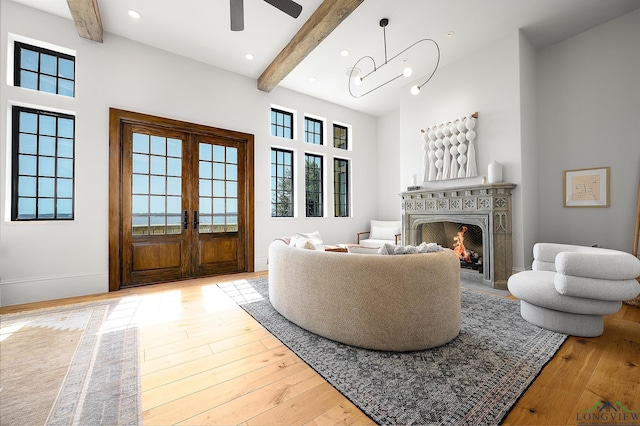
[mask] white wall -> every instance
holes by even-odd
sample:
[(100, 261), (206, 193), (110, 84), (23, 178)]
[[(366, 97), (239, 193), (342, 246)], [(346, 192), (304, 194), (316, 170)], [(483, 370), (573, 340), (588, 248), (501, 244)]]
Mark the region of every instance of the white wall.
[[(637, 140), (637, 123), (640, 112), (640, 12), (635, 11), (537, 52), (522, 34), (515, 33), (439, 70), (417, 97), (410, 96), (406, 85), (400, 107), (400, 166), (396, 171), (399, 179), (387, 178), (399, 184), (398, 192), (405, 189), (414, 173), (420, 174), (422, 157), (420, 129), (478, 111), (477, 165), (480, 174), (486, 174), (486, 166), (495, 159), (504, 165), (504, 181), (517, 184), (513, 199), (514, 271), (531, 267), (532, 245), (540, 240), (599, 246), (631, 251), (640, 171), (640, 144)], [(567, 170), (603, 166), (611, 166), (611, 208), (563, 208), (562, 172)], [(384, 117), (379, 123), (379, 132), (387, 135), (379, 141), (380, 156), (390, 152), (391, 134), (396, 125), (392, 118)], [(427, 187), (447, 187), (479, 182), (471, 179), (423, 183)], [(388, 189), (380, 195), (379, 206), (389, 205), (397, 198), (397, 192)]]
[[(638, 124), (640, 116), (640, 10), (635, 11), (540, 51), (538, 57), (539, 174), (539, 196), (540, 240), (588, 245), (596, 244), (606, 247), (630, 252), (632, 248), (638, 186), (640, 178), (640, 141), (638, 137)], [(611, 204), (610, 208), (563, 208), (563, 170), (611, 166), (610, 196)]]
[[(538, 154), (538, 133), (536, 70), (537, 52), (525, 36), (520, 31), (519, 38), (519, 54), (520, 68), (519, 72), (520, 88), (521, 158), (522, 175), (521, 182), (522, 217), (521, 229), (524, 264), (524, 269), (530, 269), (533, 259), (532, 247), (539, 239), (539, 197), (538, 176), (540, 172)], [(513, 269), (522, 270), (519, 266)]]
[[(400, 109), (400, 190), (405, 190), (411, 183), (411, 176), (415, 173), (421, 174), (423, 150), (420, 129), (446, 122), (478, 112), (476, 148), (479, 178), (458, 179), (436, 182), (424, 182), (423, 187), (432, 188), (480, 183), (483, 175), (487, 174), (488, 164), (495, 160), (503, 164), (503, 180), (517, 185), (513, 193), (513, 226), (514, 268), (523, 268), (524, 263), (523, 246), (523, 222), (521, 192), (521, 141), (519, 70), (519, 35), (514, 33), (454, 63), (439, 69), (432, 80), (424, 87), (419, 95), (413, 96), (409, 93), (410, 83), (403, 91)], [(381, 198), (380, 203), (386, 202)]]
[(377, 187), (380, 195), (378, 206), (378, 218), (381, 220), (401, 220), (401, 199), (399, 195), (401, 191), (400, 176), (401, 159), (400, 138), (400, 111), (396, 110), (378, 118), (377, 134), (378, 148), (378, 157), (377, 170), (372, 170), (372, 176), (377, 177)]
[[(327, 243), (355, 241), (355, 232), (368, 229), (368, 221), (377, 216), (377, 190), (372, 183), (371, 164), (377, 164), (376, 121), (373, 117), (291, 91), (279, 88), (268, 94), (257, 90), (254, 80), (106, 33), (103, 45), (78, 38), (73, 22), (7, 1), (1, 0), (0, 77), (0, 158), (2, 178), (0, 189), (0, 305), (7, 305), (108, 291), (108, 128), (109, 108), (111, 107), (255, 134), (255, 270), (266, 269), (266, 259), (269, 242), (274, 238), (300, 231), (320, 231)], [(76, 113), (75, 221), (70, 222), (10, 223), (10, 184), (9, 180), (10, 134), (8, 117), (11, 105), (16, 103), (67, 110)], [(352, 159), (353, 218), (332, 218), (332, 185), (327, 185), (327, 219), (304, 219), (304, 198), (298, 190), (298, 219), (275, 219), (270, 217), (270, 148), (272, 144), (295, 149), (298, 163), (302, 164), (305, 149), (325, 155), (325, 162), (331, 172), (333, 155)], [(7, 84), (8, 32), (76, 50), (76, 97), (71, 99), (13, 87)], [(328, 146), (311, 146), (303, 142), (302, 127), (304, 112), (326, 118), (329, 130), (333, 120), (352, 125), (353, 149), (347, 152)], [(269, 130), (270, 108), (272, 104), (294, 109), (297, 113), (298, 139), (292, 142), (271, 137)], [(298, 168), (298, 188), (303, 184), (303, 168)]]

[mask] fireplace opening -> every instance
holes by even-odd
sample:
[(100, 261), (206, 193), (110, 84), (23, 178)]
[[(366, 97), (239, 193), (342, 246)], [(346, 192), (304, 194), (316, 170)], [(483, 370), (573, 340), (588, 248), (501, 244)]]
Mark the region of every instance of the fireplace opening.
[(421, 225), (422, 241), (429, 243), (434, 242), (442, 246), (452, 249), (458, 256), (461, 268), (478, 272), (483, 274), (484, 268), (483, 241), (483, 232), (481, 227), (477, 225), (464, 223), (454, 222), (442, 221), (440, 222), (425, 223)]

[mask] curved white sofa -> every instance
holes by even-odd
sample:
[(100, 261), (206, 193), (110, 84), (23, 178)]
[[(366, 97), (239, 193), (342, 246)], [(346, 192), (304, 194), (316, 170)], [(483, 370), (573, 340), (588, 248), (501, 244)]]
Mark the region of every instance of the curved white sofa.
[(290, 246), (283, 240), (274, 240), (269, 247), (269, 299), (274, 308), (286, 318), (303, 328), (332, 340), (369, 349), (393, 351), (408, 351), (426, 349), (447, 343), (458, 335), (460, 328), (460, 272), (459, 261), (455, 253), (448, 249), (438, 252), (401, 255), (379, 255), (333, 252), (303, 249)]

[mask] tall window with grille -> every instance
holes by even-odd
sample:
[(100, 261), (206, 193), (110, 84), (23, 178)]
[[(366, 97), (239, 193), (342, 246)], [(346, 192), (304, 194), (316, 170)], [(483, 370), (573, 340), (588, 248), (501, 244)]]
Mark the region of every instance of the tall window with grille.
[(293, 139), (294, 122), (293, 117), (293, 113), (286, 111), (280, 110), (275, 108), (271, 108), (271, 135), (288, 139)]
[(277, 148), (271, 148), (271, 217), (293, 217), (294, 196), (293, 177), (293, 152)]
[(307, 117), (305, 117), (305, 142), (309, 143), (321, 145), (323, 144), (323, 121)]
[(350, 178), (349, 161), (344, 159), (334, 158), (334, 217), (350, 217), (350, 195), (349, 180)]
[(75, 57), (70, 55), (22, 43), (16, 42), (14, 46), (14, 85), (20, 87), (71, 97), (75, 96)]
[(74, 116), (53, 112), (14, 106), (12, 110), (12, 188), (11, 219), (15, 221), (38, 220), (70, 220), (74, 218), (74, 144), (75, 122)]
[(336, 124), (333, 124), (333, 133), (334, 147), (336, 148), (348, 150), (348, 127)]
[(309, 154), (305, 154), (305, 173), (306, 217), (323, 217), (323, 157), (318, 155)]

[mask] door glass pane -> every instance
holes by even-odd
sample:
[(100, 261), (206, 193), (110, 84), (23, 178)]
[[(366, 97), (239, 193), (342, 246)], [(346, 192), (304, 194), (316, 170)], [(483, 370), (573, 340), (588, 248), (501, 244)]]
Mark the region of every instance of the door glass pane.
[(224, 163), (225, 161), (225, 148), (224, 146), (214, 145), (213, 148), (214, 155), (213, 160), (216, 162), (220, 162)]
[(151, 158), (151, 164), (150, 171), (151, 169), (151, 174), (161, 175), (165, 175), (166, 177), (166, 156), (160, 156), (152, 155)]
[(182, 233), (182, 177), (182, 141), (178, 139), (168, 138), (162, 136), (134, 133), (132, 139), (133, 144), (132, 186), (132, 235), (155, 235), (178, 234)]
[(172, 195), (181, 195), (181, 187), (182, 179), (178, 177), (178, 178), (174, 177), (171, 177), (167, 178), (167, 194)]
[(182, 158), (182, 141), (178, 139), (167, 138), (167, 155), (170, 157)]
[(155, 136), (151, 136), (151, 153), (157, 155), (165, 156), (166, 154), (166, 139), (162, 137)]
[(233, 147), (200, 143), (199, 169), (200, 173), (199, 177), (200, 233), (215, 233), (238, 232), (237, 218), (238, 204), (237, 198), (238, 186), (238, 149)]
[(212, 198), (202, 197), (200, 198), (199, 207), (200, 215), (211, 215), (212, 213)]
[(132, 194), (149, 194), (149, 175), (134, 174), (132, 177)]
[(150, 193), (153, 194), (162, 195), (166, 194), (166, 177), (164, 176), (157, 176), (153, 175), (155, 176), (151, 176), (151, 186)]
[(168, 215), (167, 218), (167, 234), (180, 234), (181, 232), (181, 216), (179, 215)]
[(132, 168), (134, 173), (145, 174), (145, 175), (149, 173), (149, 156), (142, 154), (133, 154), (133, 164)]
[(170, 214), (177, 214), (179, 215), (182, 209), (181, 208), (181, 201), (182, 201), (181, 197), (177, 196), (171, 196), (167, 197), (167, 213)]
[(199, 193), (201, 197), (209, 197), (212, 195), (211, 192), (211, 180), (209, 179), (200, 179), (199, 184)]
[(149, 154), (149, 135), (137, 133), (133, 133), (133, 153), (144, 153)]
[(227, 163), (232, 164), (237, 164), (238, 161), (237, 156), (237, 148), (228, 147), (227, 150), (227, 157), (226, 159)]
[(218, 180), (214, 180), (213, 185), (214, 185), (213, 190), (213, 195), (217, 197), (224, 197), (225, 195), (225, 181)]
[(173, 158), (169, 157), (171, 158), (167, 158), (167, 175), (169, 176), (173, 176), (180, 177), (182, 173), (181, 167), (182, 163), (180, 158)]

